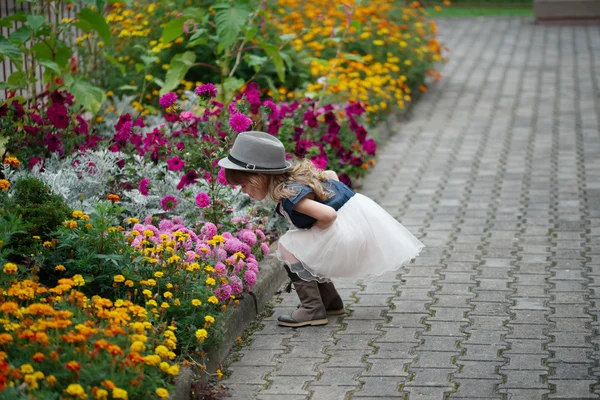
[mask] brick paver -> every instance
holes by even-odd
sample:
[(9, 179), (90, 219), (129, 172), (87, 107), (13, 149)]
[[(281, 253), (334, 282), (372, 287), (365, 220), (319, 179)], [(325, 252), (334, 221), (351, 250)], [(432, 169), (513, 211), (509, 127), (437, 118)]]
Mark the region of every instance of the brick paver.
[(398, 133), (381, 148), (377, 166), (366, 181), (362, 192), (374, 198), (428, 246), (413, 264), (374, 280), (337, 283), (349, 311), (345, 317), (331, 317), (328, 326), (295, 330), (276, 326), (276, 316), (296, 307), (296, 294), (282, 295), (273, 316), (263, 320), (264, 328), (252, 334), (253, 342), (239, 353), (240, 360), (229, 365), (230, 377), (224, 381), (232, 397), (240, 399), (438, 399), (451, 398), (536, 399), (540, 398), (583, 399), (600, 397), (600, 338), (598, 334), (600, 302), (600, 26), (538, 26), (529, 18), (492, 17), (440, 20), (439, 32), (450, 50), (441, 80), (420, 99), (408, 120), (393, 124)]

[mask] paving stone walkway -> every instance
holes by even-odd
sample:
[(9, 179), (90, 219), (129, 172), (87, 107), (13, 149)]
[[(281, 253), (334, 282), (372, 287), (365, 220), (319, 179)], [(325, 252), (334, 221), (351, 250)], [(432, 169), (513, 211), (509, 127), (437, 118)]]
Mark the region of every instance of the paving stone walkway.
[(428, 246), (414, 263), (374, 281), (342, 282), (338, 283), (349, 312), (342, 318), (331, 317), (327, 326), (294, 330), (277, 326), (275, 317), (296, 307), (296, 293), (282, 295), (273, 313), (229, 367), (231, 375), (224, 381), (234, 399), (442, 399), (446, 398), (541, 399), (584, 399), (600, 397), (600, 342), (599, 329), (600, 295), (600, 26), (536, 26), (530, 18), (495, 17), (439, 21), (439, 32), (450, 50), (449, 61), (442, 70), (444, 78), (420, 99), (408, 121), (396, 123), (397, 133), (381, 150), (377, 164), (362, 191), (378, 201)]

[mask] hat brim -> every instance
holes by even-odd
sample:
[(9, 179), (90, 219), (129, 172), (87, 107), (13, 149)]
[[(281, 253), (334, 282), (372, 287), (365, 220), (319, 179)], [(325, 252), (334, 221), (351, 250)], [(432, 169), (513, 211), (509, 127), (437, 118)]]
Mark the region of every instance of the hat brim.
[(258, 168), (252, 169), (247, 168), (237, 165), (227, 158), (222, 158), (224, 159), (219, 160), (218, 165), (226, 169), (241, 171), (252, 173), (275, 174), (277, 174), (289, 171), (292, 167), (292, 163), (288, 161), (285, 161), (286, 167), (279, 169), (262, 169)]

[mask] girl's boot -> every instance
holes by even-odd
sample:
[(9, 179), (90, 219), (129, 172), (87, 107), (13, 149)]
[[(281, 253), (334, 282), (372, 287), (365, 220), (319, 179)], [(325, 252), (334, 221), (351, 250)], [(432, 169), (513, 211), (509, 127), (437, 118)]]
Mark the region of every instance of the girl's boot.
[(278, 317), (278, 321), (279, 325), (291, 327), (298, 327), (310, 325), (324, 325), (328, 323), (327, 316), (321, 297), (317, 281), (304, 281), (286, 267), (288, 274), (292, 280), (301, 304), (297, 309), (290, 314), (282, 315)]
[(318, 286), (321, 298), (327, 314), (330, 315), (341, 315), (345, 313), (343, 302), (333, 283), (331, 282), (326, 282), (324, 283), (318, 283)]

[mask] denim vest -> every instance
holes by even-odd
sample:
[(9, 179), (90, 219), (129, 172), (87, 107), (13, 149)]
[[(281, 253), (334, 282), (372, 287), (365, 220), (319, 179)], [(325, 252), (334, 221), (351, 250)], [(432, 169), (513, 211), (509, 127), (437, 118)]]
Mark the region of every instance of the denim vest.
[[(298, 192), (295, 196), (284, 199), (277, 205), (276, 212), (283, 215), (280, 211), (280, 205), (288, 216), (292, 224), (298, 228), (305, 229), (311, 228), (317, 220), (312, 217), (294, 210), (295, 205), (306, 196), (314, 191), (309, 186), (294, 183), (289, 186), (289, 188)], [(344, 184), (336, 180), (329, 179), (324, 183), (324, 187), (335, 194), (325, 201), (318, 200), (315, 196), (315, 201), (329, 206), (338, 211), (348, 200), (354, 196), (355, 192)]]

